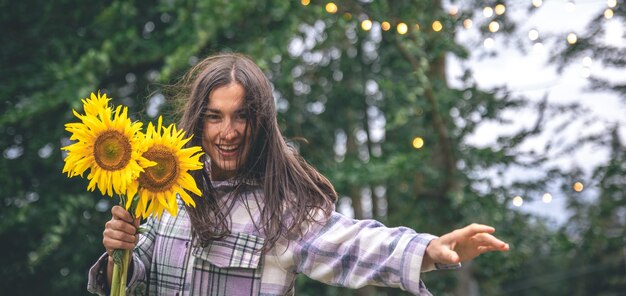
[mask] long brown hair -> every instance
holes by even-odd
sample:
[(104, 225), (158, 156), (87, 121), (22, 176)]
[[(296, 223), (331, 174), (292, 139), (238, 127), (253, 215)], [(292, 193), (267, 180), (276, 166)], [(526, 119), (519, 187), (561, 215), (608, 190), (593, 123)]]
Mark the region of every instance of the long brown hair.
[[(233, 53), (223, 53), (208, 57), (197, 64), (185, 75), (178, 85), (180, 91), (178, 95), (184, 102), (180, 127), (193, 135), (193, 139), (186, 145), (201, 146), (202, 142), (205, 112), (211, 91), (234, 82), (240, 84), (244, 90), (244, 109), (247, 114), (246, 134), (251, 135), (246, 143), (248, 152), (245, 159), (239, 161), (235, 181), (240, 185), (249, 180), (262, 187), (262, 208), (258, 227), (266, 236), (265, 250), (271, 248), (280, 237), (294, 232), (301, 235), (301, 223), (306, 222), (313, 222), (315, 210), (322, 210), (328, 217), (337, 199), (337, 194), (329, 181), (301, 157), (297, 153), (292, 147), (288, 146), (279, 129), (271, 84), (260, 68), (249, 58), (241, 54)], [(198, 170), (192, 175), (203, 193), (202, 197), (194, 196), (196, 208), (187, 207), (194, 232), (199, 238), (202, 245), (206, 245), (210, 240), (221, 237), (229, 233), (228, 212), (221, 209), (216, 200), (217, 195), (210, 182), (210, 173), (206, 170)], [(235, 186), (234, 197), (242, 186)]]

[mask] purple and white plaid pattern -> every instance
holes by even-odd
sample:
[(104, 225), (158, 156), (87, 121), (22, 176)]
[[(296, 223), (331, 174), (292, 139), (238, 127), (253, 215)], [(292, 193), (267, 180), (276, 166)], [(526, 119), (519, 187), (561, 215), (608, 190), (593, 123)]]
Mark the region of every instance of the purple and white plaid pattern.
[[(352, 220), (336, 212), (323, 223), (308, 223), (304, 225), (305, 234), (301, 237), (281, 238), (274, 248), (263, 254), (264, 235), (255, 226), (254, 221), (259, 221), (260, 211), (252, 190), (261, 191), (256, 187), (247, 185), (248, 189), (237, 201), (231, 213), (231, 234), (204, 247), (199, 246), (192, 240), (190, 220), (182, 205), (178, 217), (173, 217), (165, 213), (160, 221), (150, 219), (145, 225), (149, 232), (141, 236), (133, 255), (134, 265), (127, 290), (128, 295), (293, 295), (296, 275), (302, 273), (311, 278), (330, 285), (357, 288), (367, 285), (395, 287), (420, 295), (430, 295), (420, 279), (422, 259), (427, 245), (435, 237), (427, 234), (419, 234), (406, 227), (388, 228), (375, 220)], [(105, 295), (105, 277), (103, 273), (107, 258), (105, 253), (90, 270), (88, 288), (90, 292)], [(226, 181), (213, 183), (216, 189), (228, 192), (234, 184)], [(220, 200), (232, 198), (229, 193)]]

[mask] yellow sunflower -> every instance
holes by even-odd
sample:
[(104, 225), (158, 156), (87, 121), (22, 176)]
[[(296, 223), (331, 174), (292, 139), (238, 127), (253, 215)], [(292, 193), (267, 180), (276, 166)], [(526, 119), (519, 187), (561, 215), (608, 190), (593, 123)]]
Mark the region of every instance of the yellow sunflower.
[(97, 116), (100, 110), (106, 109), (111, 98), (108, 98), (106, 94), (102, 94), (102, 96), (99, 91), (97, 95), (92, 92), (90, 98), (86, 98), (81, 100), (83, 102), (84, 110), (87, 115)]
[(97, 186), (102, 194), (112, 196), (114, 192), (120, 195), (126, 195), (132, 198), (137, 191), (136, 180), (144, 168), (155, 164), (141, 156), (145, 150), (141, 145), (143, 135), (140, 130), (143, 123), (138, 122), (132, 123), (127, 114), (127, 108), (119, 106), (113, 111), (107, 104), (109, 99), (105, 96), (96, 95), (92, 93), (91, 98), (83, 99), (85, 114), (83, 115), (73, 110), (74, 115), (82, 122), (66, 124), (66, 130), (72, 133), (70, 140), (78, 141), (61, 149), (68, 152), (63, 170), (69, 177), (82, 176), (87, 169), (91, 170), (86, 178), (90, 181), (87, 189), (93, 191)]
[[(202, 165), (199, 159), (203, 153), (201, 148), (197, 146), (186, 148), (182, 148), (192, 137), (184, 139), (185, 135), (183, 130), (177, 130), (175, 125), (162, 126), (162, 117), (159, 117), (157, 127), (149, 123), (146, 133), (144, 146), (148, 149), (142, 154), (145, 158), (156, 163), (156, 165), (145, 169), (139, 176), (139, 199), (135, 211), (135, 217), (155, 215), (160, 218), (165, 209), (173, 216), (176, 216), (178, 210), (176, 197), (178, 194), (187, 205), (195, 206), (195, 202), (187, 192), (188, 190), (200, 197), (201, 193), (189, 171), (201, 169)], [(126, 207), (130, 208), (130, 201)]]

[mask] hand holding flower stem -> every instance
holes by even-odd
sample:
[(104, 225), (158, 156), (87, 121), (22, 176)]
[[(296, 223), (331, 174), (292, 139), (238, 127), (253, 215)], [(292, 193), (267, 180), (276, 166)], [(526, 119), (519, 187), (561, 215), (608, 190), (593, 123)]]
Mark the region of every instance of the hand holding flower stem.
[(121, 206), (114, 206), (111, 210), (112, 216), (111, 220), (106, 223), (103, 235), (103, 243), (109, 255), (109, 262), (107, 268), (107, 276), (109, 285), (111, 288), (111, 295), (125, 295), (125, 290), (127, 278), (127, 272), (131, 257), (130, 255), (137, 242), (138, 238), (137, 234), (139, 225), (139, 219), (134, 217)]

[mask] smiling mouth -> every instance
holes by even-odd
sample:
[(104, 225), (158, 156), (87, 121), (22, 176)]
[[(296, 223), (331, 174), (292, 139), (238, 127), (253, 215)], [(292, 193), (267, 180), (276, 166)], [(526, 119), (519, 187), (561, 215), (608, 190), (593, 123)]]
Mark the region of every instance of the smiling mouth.
[(239, 148), (239, 145), (216, 145), (216, 146), (220, 152), (227, 154), (231, 154), (236, 152)]

